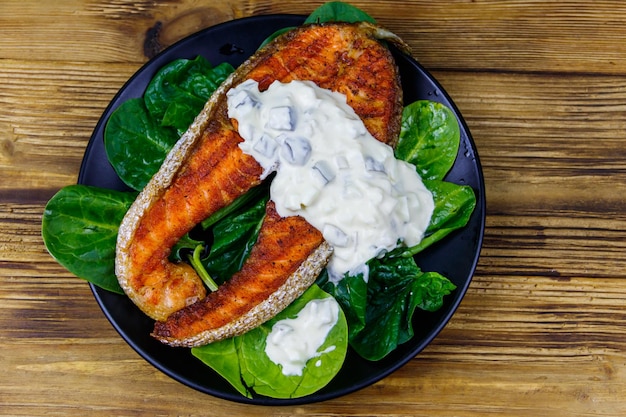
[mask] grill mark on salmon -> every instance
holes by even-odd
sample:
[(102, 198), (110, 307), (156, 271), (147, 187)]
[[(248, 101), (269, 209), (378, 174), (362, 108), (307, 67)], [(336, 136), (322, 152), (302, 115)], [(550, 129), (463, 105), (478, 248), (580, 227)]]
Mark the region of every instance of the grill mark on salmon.
[[(176, 144), (157, 173), (138, 197), (120, 226), (116, 258), (116, 273), (123, 290), (141, 310), (156, 320), (165, 322), (156, 324), (152, 335), (167, 344), (190, 346), (200, 345), (251, 329), (274, 316), (310, 286), (328, 260), (331, 250), (318, 231), (300, 217), (278, 220), (272, 202), (268, 203), (266, 218), (261, 227), (260, 237), (242, 270), (226, 284), (207, 296), (203, 284), (192, 268), (185, 264), (174, 264), (168, 261), (171, 247), (197, 224), (259, 183), (262, 168), (252, 157), (243, 153), (238, 146), (242, 139), (227, 116), (226, 91), (247, 79), (257, 80), (264, 91), (273, 81), (309, 80), (324, 88), (343, 93), (372, 135), (381, 141), (394, 146), (399, 133), (402, 108), (402, 93), (397, 69), (389, 50), (378, 42), (376, 36), (389, 34), (370, 24), (331, 23), (302, 26), (275, 40), (237, 69), (213, 95), (189, 129)], [(271, 240), (272, 235), (285, 236), (285, 229), (296, 239)], [(259, 286), (266, 286), (268, 291), (260, 291)]]

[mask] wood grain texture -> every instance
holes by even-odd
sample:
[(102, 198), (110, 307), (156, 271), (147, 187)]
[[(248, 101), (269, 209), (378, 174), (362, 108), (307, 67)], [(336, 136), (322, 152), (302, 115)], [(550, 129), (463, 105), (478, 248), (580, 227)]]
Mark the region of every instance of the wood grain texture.
[(475, 140), (485, 176), (487, 203), (487, 227), (479, 265), (466, 297), (447, 327), (421, 354), (391, 376), (359, 392), (324, 403), (297, 407), (250, 407), (212, 398), (175, 382), (146, 363), (117, 334), (96, 305), (88, 286), (58, 265), (47, 253), (40, 236), (41, 218), (46, 201), (61, 187), (75, 182), (87, 141), (103, 110), (125, 81), (151, 56), (185, 36), (207, 26), (240, 17), (273, 13), (306, 13), (321, 3), (265, 0), (70, 1), (6, 0), (0, 2), (0, 325), (0, 416), (76, 415), (417, 416), (626, 416), (626, 341), (624, 299), (626, 292), (626, 214), (626, 3), (619, 1), (393, 1), (373, 0), (353, 2), (409, 42), (415, 56), (443, 85), (463, 114)]

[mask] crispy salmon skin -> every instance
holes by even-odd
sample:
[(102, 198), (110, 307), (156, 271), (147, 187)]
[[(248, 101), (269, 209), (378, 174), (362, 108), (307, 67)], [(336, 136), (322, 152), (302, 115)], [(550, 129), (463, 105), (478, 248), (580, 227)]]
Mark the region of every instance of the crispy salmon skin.
[(194, 122), (173, 148), (159, 170), (138, 197), (121, 223), (116, 252), (116, 275), (124, 291), (139, 308), (157, 321), (152, 335), (165, 343), (178, 346), (197, 346), (245, 332), (261, 324), (282, 310), (309, 287), (327, 262), (332, 250), (317, 231), (300, 217), (280, 219), (269, 202), (256, 246), (241, 271), (208, 297), (200, 279), (189, 265), (171, 263), (168, 259), (172, 246), (197, 224), (261, 182), (262, 167), (252, 157), (243, 153), (238, 145), (243, 141), (227, 114), (226, 92), (245, 80), (254, 79), (264, 91), (273, 81), (309, 80), (324, 88), (345, 94), (348, 102), (375, 138), (393, 146), (399, 134), (402, 105), (402, 93), (398, 72), (390, 51), (377, 40), (379, 36), (389, 38), (390, 34), (371, 24), (325, 23), (299, 27), (274, 40), (239, 67), (212, 96)]

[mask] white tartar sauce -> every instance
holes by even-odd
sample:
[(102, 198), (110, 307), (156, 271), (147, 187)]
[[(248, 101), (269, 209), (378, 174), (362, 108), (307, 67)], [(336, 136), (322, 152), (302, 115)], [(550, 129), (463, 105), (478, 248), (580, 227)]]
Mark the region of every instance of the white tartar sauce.
[[(309, 301), (298, 314), (296, 318), (280, 320), (274, 324), (266, 340), (265, 352), (271, 361), (281, 366), (283, 374), (289, 376), (301, 376), (304, 368), (309, 360), (320, 356), (335, 349), (333, 345), (321, 352), (317, 351), (324, 343), (328, 334), (338, 321), (339, 313), (339, 307), (337, 301), (331, 297)], [(316, 362), (315, 366), (321, 366), (321, 359)]]
[(434, 207), (432, 195), (424, 185), (414, 166), (396, 158), (391, 147), (378, 141), (369, 133), (361, 119), (347, 103), (345, 95), (322, 88), (310, 81), (274, 82), (265, 92), (259, 92), (257, 81), (248, 80), (228, 92), (228, 116), (237, 120), (239, 133), (244, 140), (240, 145), (242, 151), (254, 157), (264, 169), (262, 179), (276, 170), (270, 189), (270, 198), (275, 202), (278, 213), (282, 216), (300, 215), (321, 232), (326, 240), (335, 248), (327, 268), (331, 281), (337, 282), (347, 273), (354, 275), (361, 273), (368, 279), (367, 260), (384, 255), (401, 243), (412, 246), (420, 242), (429, 223)]

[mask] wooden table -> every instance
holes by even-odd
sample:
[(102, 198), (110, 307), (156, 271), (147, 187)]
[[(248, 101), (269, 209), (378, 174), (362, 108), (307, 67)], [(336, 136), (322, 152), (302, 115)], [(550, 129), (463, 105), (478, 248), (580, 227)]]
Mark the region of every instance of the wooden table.
[(415, 57), (442, 83), (462, 112), (475, 139), (484, 170), (487, 194), (487, 225), (481, 258), (472, 284), (456, 315), (431, 345), (399, 371), (372, 386), (342, 398), (305, 406), (276, 408), (244, 405), (213, 398), (173, 381), (144, 361), (121, 339), (102, 314), (87, 285), (59, 266), (46, 252), (40, 234), (41, 211), (49, 198), (61, 187), (75, 182), (85, 147), (98, 118), (119, 88), (151, 55), (190, 33), (217, 23), (246, 16), (275, 13), (308, 13), (321, 2), (212, 0), (206, 1), (3, 0), (0, 4), (0, 361), (0, 415), (205, 415), (488, 416), (626, 416), (626, 262), (624, 258), (626, 222), (626, 3), (618, 1), (353, 1), (411, 44)]

